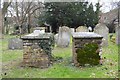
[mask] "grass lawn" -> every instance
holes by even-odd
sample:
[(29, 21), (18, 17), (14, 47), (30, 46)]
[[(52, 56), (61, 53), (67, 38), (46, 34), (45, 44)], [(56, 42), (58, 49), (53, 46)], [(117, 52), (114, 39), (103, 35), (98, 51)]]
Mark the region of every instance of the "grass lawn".
[[(59, 62), (54, 63), (53, 65), (48, 68), (45, 69), (35, 68), (26, 67), (26, 68), (20, 66), (21, 61), (22, 63), (22, 59), (23, 51), (21, 50), (8, 50), (8, 48), (7, 47), (9, 38), (14, 37), (16, 36), (9, 36), (7, 35), (0, 43), (2, 43), (2, 54), (0, 54), (2, 57), (2, 77), (5, 78), (113, 78), (118, 77), (118, 46), (116, 44), (109, 41), (109, 45), (108, 47), (104, 47), (102, 48), (103, 52), (102, 57), (106, 58), (103, 61), (103, 65), (100, 65), (92, 67), (89, 66), (85, 67), (80, 67), (80, 68), (73, 66), (71, 62), (72, 58), (72, 47), (71, 49), (72, 44), (67, 48), (61, 48), (55, 47), (52, 53), (55, 57), (56, 56), (64, 58)], [(120, 49), (120, 46), (119, 47)]]

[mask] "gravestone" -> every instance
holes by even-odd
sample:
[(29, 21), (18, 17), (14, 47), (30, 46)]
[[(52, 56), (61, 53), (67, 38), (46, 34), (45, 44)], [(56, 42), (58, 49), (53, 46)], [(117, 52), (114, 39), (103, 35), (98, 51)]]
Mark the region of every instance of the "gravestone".
[(115, 26), (116, 30), (116, 44), (119, 45), (120, 43), (120, 27), (117, 23)]
[(89, 32), (92, 32), (92, 27), (88, 27)]
[(55, 43), (57, 43), (58, 38), (58, 34), (56, 34), (54, 35)]
[(44, 34), (45, 32), (45, 30), (34, 30), (33, 33), (39, 33)]
[(64, 27), (60, 27), (59, 30), (57, 42), (57, 46), (60, 47), (68, 47), (69, 46), (71, 33), (69, 28), (66, 26), (62, 26)]
[(40, 28), (41, 27), (38, 27), (34, 28), (33, 34), (34, 33), (38, 34), (41, 33), (41, 34), (45, 33), (45, 30)]
[(70, 28), (72, 34), (73, 32), (74, 34), (75, 30), (74, 28)]
[(103, 37), (102, 41), (103, 39), (102, 46), (108, 46), (108, 36), (109, 30), (105, 24), (99, 23), (99, 25), (98, 23), (94, 29), (94, 32), (99, 34), (100, 35), (104, 36)]
[(76, 32), (88, 32), (90, 31), (86, 28), (88, 27), (83, 26), (79, 26), (76, 30)]
[(11, 50), (18, 49), (23, 49), (23, 43), (21, 39), (17, 38), (11, 38), (10, 40), (9, 38), (8, 45), (8, 49), (13, 49)]

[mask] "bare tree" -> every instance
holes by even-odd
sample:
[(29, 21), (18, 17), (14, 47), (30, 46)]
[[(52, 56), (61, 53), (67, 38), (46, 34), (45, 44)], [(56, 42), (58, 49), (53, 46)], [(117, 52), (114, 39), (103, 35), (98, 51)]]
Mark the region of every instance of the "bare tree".
[(118, 8), (118, 3), (119, 5), (120, 1), (118, 2), (112, 2), (110, 3), (111, 7), (111, 11), (112, 10), (116, 8)]
[(28, 25), (28, 33), (30, 33), (30, 30), (31, 26), (30, 28), (31, 22), (31, 18), (36, 11), (41, 9), (43, 6), (42, 7), (43, 3), (41, 1), (40, 4), (42, 5), (38, 5), (39, 2), (34, 3), (36, 2), (24, 2), (24, 0), (21, 2), (12, 2), (10, 8), (14, 9), (12, 10), (14, 11), (9, 10), (10, 13), (14, 18), (15, 23), (19, 26), (20, 32), (22, 35), (23, 31), (23, 26), (21, 26), (25, 23), (29, 24)]
[[(3, 32), (0, 34), (0, 38), (2, 38), (2, 34), (4, 34), (4, 19), (5, 15), (7, 12), (7, 10), (10, 4), (11, 4), (11, 0), (8, 2), (3, 2), (2, 4), (1, 0), (0, 1), (0, 32)], [(1, 9), (1, 5), (3, 5), (3, 7)]]

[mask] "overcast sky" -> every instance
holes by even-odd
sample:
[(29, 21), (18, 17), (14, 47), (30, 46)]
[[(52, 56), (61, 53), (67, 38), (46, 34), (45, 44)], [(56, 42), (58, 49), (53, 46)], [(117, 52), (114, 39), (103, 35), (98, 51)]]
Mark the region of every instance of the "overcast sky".
[[(110, 5), (111, 2), (117, 2), (120, 1), (120, 0), (99, 0), (101, 5), (103, 6), (101, 7), (102, 12), (107, 12), (114, 7)], [(62, 1), (62, 2), (72, 2), (72, 0), (45, 0), (45, 1), (49, 1), (49, 2), (61, 2)], [(98, 0), (87, 0), (93, 3), (93, 5), (95, 5), (95, 3), (97, 3), (98, 2)], [(42, 1), (43, 2), (44, 0), (24, 0), (24, 1)], [(10, 0), (1, 0), (1, 1), (10, 1)], [(17, 1), (19, 1), (19, 2), (23, 0), (17, 0)], [(78, 0), (78, 1), (83, 1), (83, 0)], [(16, 1), (16, 0), (12, 0), (12, 1)], [(76, 0), (77, 1), (77, 0)]]
[[(104, 12), (106, 12), (111, 11), (109, 10), (115, 7), (111, 6), (111, 2), (119, 2), (120, 0), (99, 0), (100, 2), (101, 6), (102, 4), (101, 10)], [(98, 0), (87, 0), (93, 3), (95, 6), (95, 3), (99, 2), (98, 1)]]

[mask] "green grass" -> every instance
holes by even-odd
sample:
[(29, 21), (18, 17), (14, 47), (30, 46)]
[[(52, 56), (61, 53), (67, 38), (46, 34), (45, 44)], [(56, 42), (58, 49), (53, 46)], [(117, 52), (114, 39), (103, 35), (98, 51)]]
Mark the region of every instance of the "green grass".
[[(2, 44), (3, 49), (2, 56), (3, 68), (2, 77), (5, 78), (95, 78), (113, 78), (117, 77), (118, 73), (118, 46), (115, 44), (109, 41), (109, 45), (108, 47), (104, 47), (102, 48), (103, 52), (102, 57), (103, 57), (107, 58), (105, 60), (104, 58), (103, 65), (100, 65), (92, 67), (89, 66), (85, 67), (80, 67), (80, 68), (73, 66), (71, 62), (72, 60), (72, 44), (67, 48), (61, 48), (55, 47), (52, 54), (55, 56), (61, 57), (64, 58), (60, 61), (62, 62), (56, 62), (51, 66), (50, 67), (45, 69), (35, 68), (25, 67), (27, 68), (21, 67), (20, 68), (20, 64), (22, 61), (22, 57), (23, 53), (22, 50), (9, 50), (7, 49), (8, 41), (9, 37), (10, 38), (15, 36), (5, 36), (5, 39), (3, 39)], [(3, 74), (7, 73), (6, 74), (6, 75)], [(8, 66), (5, 66), (6, 65)]]
[(4, 39), (2, 41), (2, 62), (7, 62), (8, 61), (15, 60), (20, 57), (21, 59), (22, 57), (22, 50), (9, 50), (8, 47), (8, 40), (11, 38), (15, 38), (15, 36), (12, 36), (6, 35)]

